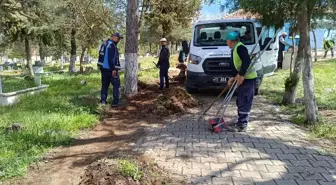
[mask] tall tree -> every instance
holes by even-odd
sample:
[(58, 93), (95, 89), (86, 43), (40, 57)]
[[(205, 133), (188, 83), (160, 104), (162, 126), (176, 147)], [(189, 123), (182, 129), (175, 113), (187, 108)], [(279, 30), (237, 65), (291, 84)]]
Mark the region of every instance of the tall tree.
[(148, 9), (145, 13), (145, 20), (149, 22), (153, 30), (154, 29), (161, 29), (161, 37), (167, 37), (170, 41), (172, 38), (171, 34), (174, 27), (189, 25), (193, 17), (197, 16), (201, 7), (202, 0), (188, 0), (190, 1), (180, 0), (169, 1), (161, 0), (149, 0)]
[(128, 0), (127, 3), (127, 9), (126, 30), (126, 37), (125, 58), (125, 95), (128, 96), (132, 96), (136, 94), (138, 90), (137, 86), (138, 76), (137, 78), (138, 64), (137, 56), (138, 48), (138, 28), (139, 24), (138, 19), (138, 0)]

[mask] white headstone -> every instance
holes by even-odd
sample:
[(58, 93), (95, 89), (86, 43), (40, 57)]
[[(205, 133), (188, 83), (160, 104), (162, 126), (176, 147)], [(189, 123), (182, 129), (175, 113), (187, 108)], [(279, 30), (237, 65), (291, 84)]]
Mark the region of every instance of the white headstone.
[(3, 71), (3, 66), (1, 64), (0, 69), (0, 71)]
[(2, 93), (2, 80), (0, 76), (0, 93)]
[(35, 83), (37, 86), (41, 86), (41, 76), (40, 75), (36, 75), (35, 78)]

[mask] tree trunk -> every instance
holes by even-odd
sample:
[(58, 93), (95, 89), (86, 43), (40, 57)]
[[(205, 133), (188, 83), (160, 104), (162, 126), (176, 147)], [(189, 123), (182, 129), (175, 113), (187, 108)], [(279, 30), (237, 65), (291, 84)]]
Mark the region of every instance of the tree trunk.
[(292, 44), (293, 44), (292, 48), (292, 52), (290, 66), (290, 75), (292, 75), (293, 69), (292, 71), (293, 65), (293, 58), (295, 51), (295, 42), (294, 44), (295, 41), (295, 37), (294, 39), (295, 35), (295, 32), (293, 32), (292, 35)]
[(77, 55), (76, 50), (77, 52), (76, 37), (76, 32), (77, 34), (76, 28), (72, 28), (71, 33), (71, 51), (70, 53), (71, 55), (69, 68), (69, 72), (72, 73), (76, 71), (76, 61)]
[(314, 41), (314, 46), (315, 46), (314, 50), (315, 52), (314, 57), (314, 61), (317, 62), (317, 42), (315, 30), (312, 30)]
[(84, 61), (84, 56), (86, 51), (86, 47), (84, 46), (83, 45), (81, 54), (80, 59), (80, 73), (83, 73), (84, 72), (83, 61), (84, 63), (83, 59)]
[(152, 43), (149, 43), (149, 53), (152, 54)]
[(331, 32), (331, 29), (328, 29), (328, 32), (327, 37), (329, 37)]
[(300, 31), (300, 42), (302, 42), (305, 47), (303, 48), (304, 56), (304, 62), (302, 74), (303, 78), (304, 99), (305, 109), (306, 119), (306, 123), (313, 124), (317, 123), (318, 121), (318, 108), (316, 102), (314, 88), (314, 77), (312, 67), (311, 47), (310, 44), (310, 35), (309, 31), (310, 25), (310, 21), (311, 17), (307, 9), (305, 8), (301, 13), (303, 18), (302, 25)]
[(137, 54), (138, 50), (138, 0), (128, 0), (127, 3), (127, 8), (126, 31), (126, 36), (125, 59), (125, 87), (124, 91), (126, 96), (129, 97), (133, 96), (133, 95), (137, 94), (138, 90), (138, 84), (137, 86), (138, 78), (137, 74), (138, 68)]
[[(295, 61), (294, 69), (290, 76), (290, 77), (287, 78), (285, 84), (285, 92), (282, 100), (282, 104), (284, 105), (288, 105), (295, 104), (296, 98), (297, 86), (299, 82), (302, 69), (302, 65), (304, 61), (304, 54), (303, 50), (305, 46), (303, 42), (302, 43), (300, 38), (297, 55)], [(301, 16), (298, 22), (297, 27), (300, 29), (302, 21), (302, 16)]]
[(41, 40), (41, 38), (38, 43), (39, 47), (39, 53), (41, 62), (44, 67), (46, 63), (45, 62), (46, 57), (45, 54), (45, 49), (44, 48), (45, 46)]
[(32, 65), (31, 57), (31, 53), (30, 42), (28, 37), (26, 34), (25, 39), (25, 49), (27, 64), (27, 66), (29, 73), (30, 76), (34, 76), (34, 73)]

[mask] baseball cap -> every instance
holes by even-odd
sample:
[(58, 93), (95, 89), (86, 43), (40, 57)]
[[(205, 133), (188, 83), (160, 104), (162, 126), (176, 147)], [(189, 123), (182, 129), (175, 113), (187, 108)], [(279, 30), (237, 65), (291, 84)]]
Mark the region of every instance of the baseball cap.
[(113, 37), (114, 36), (120, 38), (118, 39), (123, 39), (123, 38), (120, 33), (116, 32), (117, 33), (113, 33), (112, 36)]

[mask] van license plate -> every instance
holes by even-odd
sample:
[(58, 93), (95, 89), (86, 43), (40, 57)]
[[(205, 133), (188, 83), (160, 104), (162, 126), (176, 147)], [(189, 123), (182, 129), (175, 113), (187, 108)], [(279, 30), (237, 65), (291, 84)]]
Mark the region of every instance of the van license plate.
[(224, 83), (228, 82), (229, 78), (227, 77), (214, 77), (213, 80), (214, 83)]

